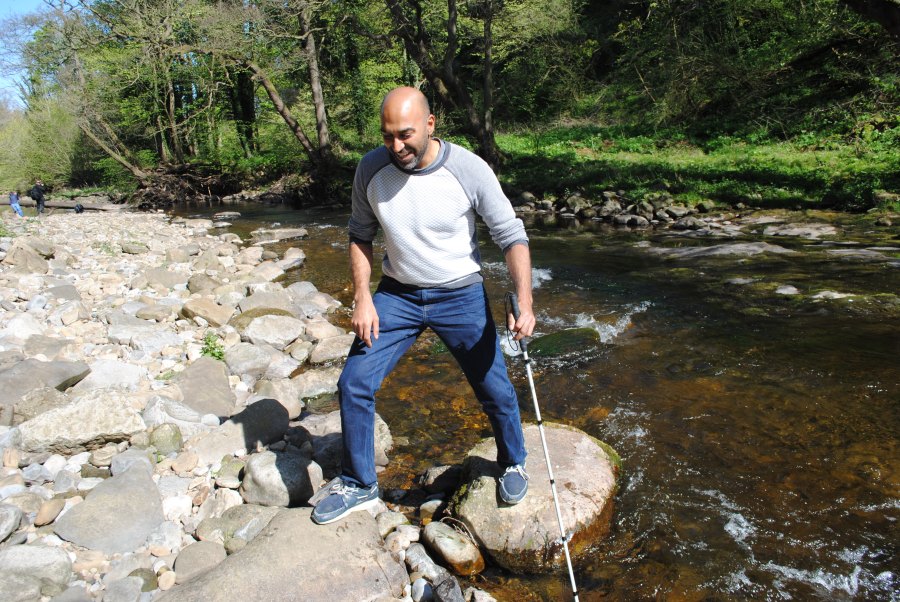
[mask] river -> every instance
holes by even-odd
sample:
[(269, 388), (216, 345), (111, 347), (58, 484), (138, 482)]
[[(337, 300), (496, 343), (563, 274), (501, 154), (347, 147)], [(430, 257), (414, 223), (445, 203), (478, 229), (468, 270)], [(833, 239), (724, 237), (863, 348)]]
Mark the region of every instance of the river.
[[(784, 214), (745, 224), (737, 238), (690, 237), (666, 231), (628, 232), (569, 221), (546, 226), (529, 219), (539, 335), (581, 326), (597, 329), (600, 343), (565, 355), (545, 358), (535, 365), (536, 388), (544, 419), (573, 425), (612, 445), (623, 459), (612, 530), (575, 572), (583, 600), (899, 600), (900, 428), (900, 241), (896, 228), (874, 231), (870, 222), (855, 216)], [(450, 356), (426, 333), (396, 369), (380, 393), (378, 411), (389, 424), (396, 443), (390, 466), (380, 478), (382, 488), (410, 488), (418, 475), (432, 465), (457, 462), (490, 429)], [(243, 235), (262, 225), (306, 226), (310, 238), (295, 243), (307, 253), (307, 262), (288, 279), (309, 281), (348, 304), (350, 296), (346, 259), (346, 212), (301, 210), (255, 205), (230, 205), (204, 209), (182, 208), (180, 214), (207, 215), (225, 209), (243, 213), (230, 229)], [(565, 600), (571, 595), (565, 575), (519, 576), (491, 568), (474, 582), (501, 600)], [(792, 253), (674, 258), (652, 252), (654, 248), (680, 249), (762, 240)], [(481, 237), (487, 285), (498, 321), (509, 282), (501, 256), (484, 232)], [(838, 235), (820, 239), (763, 235), (767, 222), (799, 220), (836, 224)], [(534, 420), (523, 364), (513, 356), (507, 360), (527, 420)], [(345, 310), (335, 320), (346, 328), (350, 320)]]

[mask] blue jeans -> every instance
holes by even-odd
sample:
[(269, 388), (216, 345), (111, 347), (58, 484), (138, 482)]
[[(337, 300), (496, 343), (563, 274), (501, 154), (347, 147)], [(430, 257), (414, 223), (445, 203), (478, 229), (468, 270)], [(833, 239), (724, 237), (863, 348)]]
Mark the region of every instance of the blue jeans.
[(498, 463), (504, 467), (525, 462), (526, 454), (517, 397), (509, 378), (483, 284), (479, 283), (457, 289), (425, 289), (410, 287), (384, 277), (372, 299), (379, 317), (379, 336), (370, 349), (357, 337), (350, 351), (338, 384), (343, 440), (342, 478), (367, 488), (376, 482), (374, 443), (375, 394), (385, 378), (425, 328), (430, 327), (442, 340), (457, 360), (491, 424), (498, 449)]

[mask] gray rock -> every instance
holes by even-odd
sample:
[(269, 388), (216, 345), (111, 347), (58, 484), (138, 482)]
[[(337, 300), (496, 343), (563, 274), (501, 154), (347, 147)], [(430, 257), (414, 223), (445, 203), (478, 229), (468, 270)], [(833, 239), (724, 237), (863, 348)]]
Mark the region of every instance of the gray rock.
[(146, 320), (152, 320), (156, 322), (164, 322), (173, 315), (175, 309), (171, 306), (166, 304), (154, 304), (144, 306), (137, 311), (134, 315), (138, 318)]
[(287, 379), (279, 379), (275, 380), (262, 380), (256, 383), (254, 390), (254, 397), (258, 399), (270, 398), (276, 400), (283, 405), (288, 412), (288, 416), (292, 420), (296, 419), (302, 412), (304, 405), (300, 398), (300, 387), (298, 383), (293, 380)]
[(52, 311), (48, 316), (48, 320), (55, 325), (69, 325), (80, 320), (86, 320), (90, 319), (91, 315), (90, 311), (85, 307), (81, 301), (69, 301)]
[(70, 402), (68, 396), (54, 388), (50, 387), (43, 387), (29, 392), (14, 406), (13, 425), (18, 425), (52, 409), (64, 406)]
[(58, 300), (74, 300), (81, 301), (82, 299), (81, 295), (76, 287), (72, 285), (61, 285), (48, 288), (45, 292), (48, 296)]
[(326, 368), (309, 370), (291, 379), (291, 380), (298, 385), (298, 394), (301, 399), (314, 397), (328, 393), (333, 393), (337, 391), (337, 383), (340, 377), (341, 371), (340, 367), (330, 367)]
[(141, 592), (143, 584), (143, 580), (138, 577), (126, 577), (121, 579), (115, 580), (107, 584), (103, 597), (103, 602), (138, 602), (141, 597)]
[(181, 313), (185, 318), (192, 319), (199, 316), (212, 326), (217, 328), (227, 324), (234, 313), (235, 308), (228, 305), (220, 305), (211, 299), (205, 298), (191, 299), (182, 306)]
[(74, 506), (59, 518), (54, 525), (54, 531), (60, 537), (77, 545), (110, 554), (130, 552), (145, 543), (149, 535), (157, 529), (164, 519), (159, 491), (148, 473), (139, 469), (133, 469), (107, 479), (90, 491), (83, 502)]
[(242, 342), (232, 346), (225, 351), (225, 362), (231, 374), (240, 375), (249, 375), (255, 378), (259, 378), (265, 374), (271, 361), (271, 354), (259, 346), (249, 343)]
[(101, 359), (93, 362), (90, 366), (91, 372), (73, 388), (73, 392), (80, 392), (98, 388), (119, 387), (135, 390), (141, 381), (147, 379), (147, 370), (139, 366), (117, 360)]
[(222, 285), (222, 283), (202, 272), (198, 272), (191, 276), (188, 282), (188, 290), (192, 293), (201, 293), (211, 291)]
[(191, 364), (174, 379), (182, 392), (185, 405), (201, 414), (213, 414), (217, 416), (229, 416), (234, 410), (235, 398), (230, 386), (224, 363), (209, 357), (201, 357)]
[(677, 220), (672, 226), (673, 229), (680, 230), (699, 230), (707, 226), (702, 220), (701, 220), (692, 216), (686, 216)]
[(166, 555), (181, 548), (183, 531), (181, 524), (173, 521), (165, 521), (158, 526), (148, 537), (147, 542), (148, 548), (151, 553), (158, 556), (162, 555)]
[(306, 336), (312, 340), (317, 341), (346, 334), (342, 329), (332, 324), (323, 318), (307, 320), (306, 331)]
[(48, 262), (36, 251), (22, 239), (17, 238), (13, 242), (2, 261), (3, 264), (14, 266), (28, 272), (39, 274), (45, 274), (49, 268)]
[(18, 507), (7, 504), (0, 504), (0, 542), (2, 542), (19, 527), (23, 515), (22, 512)]
[(21, 400), (24, 395), (31, 391), (39, 388), (48, 387), (63, 391), (86, 377), (91, 370), (85, 362), (56, 361), (44, 362), (34, 359), (27, 359), (0, 373), (0, 424), (9, 425), (12, 420), (12, 406)]
[(150, 400), (142, 413), (142, 417), (147, 427), (153, 427), (163, 424), (173, 424), (178, 426), (184, 438), (188, 438), (201, 432), (207, 432), (209, 428), (201, 423), (202, 414), (178, 401), (162, 396), (154, 396)]
[(240, 301), (239, 306), (241, 312), (247, 312), (254, 309), (273, 310), (271, 309), (280, 310), (293, 314), (297, 313), (294, 300), (290, 293), (281, 289), (280, 291), (258, 291)]
[(180, 285), (186, 286), (189, 278), (188, 273), (160, 267), (149, 269), (144, 272), (144, 276), (151, 287), (160, 287), (166, 289), (172, 289)]
[(0, 570), (0, 600), (7, 602), (33, 602), (42, 600), (41, 594), (42, 586), (41, 580), (37, 577), (21, 573), (11, 573)]
[(793, 254), (797, 252), (777, 245), (773, 245), (763, 242), (749, 242), (747, 243), (729, 243), (717, 245), (697, 247), (678, 247), (674, 248), (652, 247), (647, 248), (648, 252), (677, 259), (688, 259), (708, 257), (727, 256), (747, 257), (764, 253), (785, 254)]
[(235, 458), (228, 456), (223, 459), (221, 467), (216, 476), (215, 485), (220, 488), (237, 489), (241, 486), (240, 474), (245, 469), (245, 462)]
[(154, 474), (155, 462), (146, 449), (131, 448), (114, 456), (111, 460), (110, 467), (110, 471), (113, 476), (121, 475), (131, 470), (141, 470), (150, 475)]
[(762, 233), (767, 236), (797, 237), (812, 240), (817, 240), (824, 236), (833, 236), (837, 235), (838, 231), (836, 227), (832, 225), (823, 223), (812, 223), (808, 224), (794, 224), (772, 225), (766, 227)]
[(443, 562), (447, 566), (457, 575), (472, 575), (480, 573), (485, 567), (485, 561), (477, 545), (470, 539), (449, 525), (439, 521), (432, 521), (426, 525), (423, 534), (424, 540)]
[(236, 538), (248, 543), (253, 540), (280, 510), (280, 508), (251, 504), (242, 504), (228, 508), (220, 517), (205, 519), (198, 525), (196, 534), (199, 539), (205, 541), (216, 541), (224, 544), (228, 549), (230, 540)]
[(308, 236), (308, 231), (304, 228), (260, 228), (250, 233), (253, 237), (254, 244), (261, 244), (301, 238)]
[(72, 576), (72, 563), (67, 553), (60, 548), (38, 545), (18, 545), (0, 549), (0, 575), (14, 575), (25, 576), (38, 579), (42, 590), (55, 590), (54, 593), (60, 593)]
[[(331, 474), (340, 467), (342, 452), (342, 445), (340, 411), (336, 410), (327, 414), (315, 414), (304, 417), (297, 426), (302, 429), (309, 435), (314, 449), (314, 458), (322, 467), (326, 474)], [(380, 416), (375, 414), (375, 461), (377, 466), (386, 466), (388, 462), (387, 452), (393, 447), (393, 440), (388, 426)]]
[(150, 437), (150, 443), (156, 448), (157, 452), (163, 455), (167, 455), (181, 450), (183, 443), (183, 439), (182, 434), (178, 426), (173, 424), (162, 424), (152, 430)]
[(459, 583), (455, 577), (450, 576), (437, 583), (433, 586), (433, 590), (435, 602), (466, 602), (461, 590)]
[(266, 315), (253, 319), (242, 334), (244, 338), (255, 344), (267, 344), (279, 350), (284, 350), (286, 346), (305, 332), (305, 323), (297, 318), (279, 315)]
[(76, 585), (70, 587), (58, 595), (53, 597), (50, 602), (92, 602), (92, 598), (89, 596), (85, 587)]
[[(533, 477), (529, 483), (529, 492), (523, 501), (514, 506), (505, 506), (499, 501), (496, 482), (501, 473), (496, 463), (496, 446), (493, 438), (482, 441), (470, 451), (465, 462), (463, 484), (451, 501), (451, 513), (464, 522), (483, 549), (499, 565), (515, 572), (545, 572), (557, 570), (563, 566), (564, 560), (558, 525), (548, 479), (537, 476), (548, 474), (537, 425), (528, 425), (524, 430), (529, 472)], [(569, 549), (576, 557), (607, 532), (611, 518), (612, 500), (615, 493), (618, 458), (609, 447), (577, 429), (545, 422), (544, 426), (564, 522), (567, 530), (574, 534)]]
[(143, 243), (134, 241), (129, 241), (121, 243), (122, 252), (126, 254), (141, 254), (146, 253), (150, 250), (147, 245)]
[(387, 511), (379, 513), (376, 517), (376, 521), (382, 538), (386, 537), (390, 533), (400, 525), (409, 524), (409, 521), (405, 515), (399, 512)]
[(444, 568), (436, 564), (426, 551), (424, 547), (418, 543), (413, 543), (406, 551), (405, 561), (410, 573), (419, 572), (428, 580), (432, 583), (438, 583), (449, 577), (449, 572)]
[(249, 406), (241, 412), (233, 416), (219, 427), (212, 431), (201, 435), (187, 442), (186, 447), (196, 453), (201, 464), (216, 464), (226, 455), (232, 455), (238, 450), (254, 450), (259, 445), (267, 445), (283, 438), (288, 428), (288, 414), (284, 407), (275, 400), (263, 399)]
[(114, 389), (97, 389), (78, 397), (69, 404), (46, 412), (19, 425), (22, 450), (34, 452), (50, 451), (69, 455), (101, 446), (107, 442), (127, 441), (133, 434), (145, 430), (145, 425), (138, 412), (133, 409), (128, 394)]
[(299, 453), (265, 451), (250, 456), (244, 470), (244, 476), (240, 490), (242, 497), (247, 503), (268, 506), (298, 506), (306, 503), (323, 480), (322, 469), (308, 457)]
[[(405, 569), (384, 549), (374, 519), (366, 512), (353, 513), (340, 523), (339, 528), (324, 529), (311, 522), (309, 507), (281, 511), (253, 541), (211, 570), (182, 586), (177, 587), (158, 598), (157, 602), (228, 602), (242, 599), (287, 602), (297, 600), (375, 600), (381, 598), (401, 598), (408, 579)], [(298, 542), (315, 542), (315, 545), (298, 545)], [(331, 562), (323, 563), (321, 558), (331, 558)]]
[(332, 361), (342, 359), (346, 357), (356, 337), (353, 333), (347, 334), (320, 340), (311, 353), (309, 359), (311, 363), (318, 364)]
[(169, 347), (179, 348), (183, 345), (183, 341), (176, 333), (165, 330), (157, 330), (136, 333), (131, 337), (130, 346), (135, 349), (140, 350), (153, 355), (161, 353), (164, 348)]
[(223, 561), (227, 555), (225, 548), (220, 544), (208, 541), (200, 541), (184, 548), (178, 555), (175, 561), (174, 568), (176, 575), (176, 584), (182, 584), (208, 571)]
[(423, 476), (422, 484), (428, 493), (446, 493), (455, 489), (459, 482), (461, 471), (461, 466), (457, 465), (451, 466), (441, 466), (429, 468)]

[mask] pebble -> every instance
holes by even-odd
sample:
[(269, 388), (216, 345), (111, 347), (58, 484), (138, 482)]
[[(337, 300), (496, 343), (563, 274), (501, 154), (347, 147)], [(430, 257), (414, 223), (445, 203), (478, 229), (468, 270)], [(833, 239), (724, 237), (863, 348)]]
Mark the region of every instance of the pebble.
[(61, 498), (54, 498), (43, 503), (34, 520), (35, 526), (42, 526), (52, 523), (57, 517), (65, 506), (65, 500)]

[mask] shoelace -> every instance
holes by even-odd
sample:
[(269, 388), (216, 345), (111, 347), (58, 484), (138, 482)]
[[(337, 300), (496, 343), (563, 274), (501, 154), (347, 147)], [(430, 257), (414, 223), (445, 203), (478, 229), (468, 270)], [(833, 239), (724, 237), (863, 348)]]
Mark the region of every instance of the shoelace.
[(511, 466), (507, 467), (504, 473), (504, 477), (512, 472), (517, 472), (524, 480), (528, 481), (529, 477), (521, 465)]
[(339, 495), (344, 496), (354, 493), (359, 488), (354, 485), (345, 483), (339, 483), (331, 486), (330, 494), (335, 494)]

